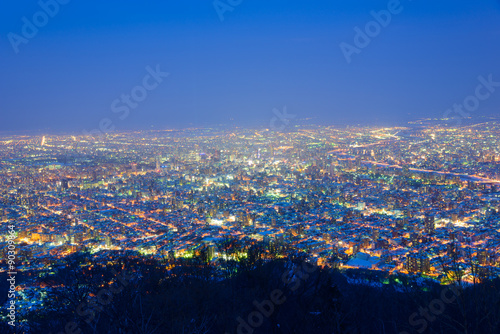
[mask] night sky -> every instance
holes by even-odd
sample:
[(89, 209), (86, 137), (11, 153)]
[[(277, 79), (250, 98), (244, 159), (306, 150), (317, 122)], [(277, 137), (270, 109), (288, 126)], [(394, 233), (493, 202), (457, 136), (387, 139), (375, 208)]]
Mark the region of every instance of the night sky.
[[(3, 0), (0, 6), (0, 131), (83, 132), (103, 126), (117, 130), (169, 128), (212, 125), (269, 126), (275, 108), (313, 122), (332, 125), (359, 124), (393, 125), (424, 117), (441, 118), (448, 108), (475, 94), (479, 75), (500, 83), (500, 2), (496, 0), (461, 1), (449, 0), (430, 1), (425, 0), (377, 1), (371, 0), (327, 1), (258, 0), (96, 1), (60, 0), (59, 8), (54, 7), (54, 0), (31, 1)], [(475, 116), (500, 114), (500, 87), (496, 87), (471, 113)], [(382, 12), (377, 24), (371, 11)], [(356, 30), (364, 35), (355, 41)], [(347, 44), (351, 54), (344, 54)], [(50, 15), (41, 13), (44, 6)]]

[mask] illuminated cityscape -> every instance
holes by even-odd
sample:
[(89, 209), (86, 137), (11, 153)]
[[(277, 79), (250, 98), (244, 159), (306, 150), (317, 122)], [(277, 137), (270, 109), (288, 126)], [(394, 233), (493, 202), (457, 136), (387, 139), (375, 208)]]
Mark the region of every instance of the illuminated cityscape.
[(395, 273), (419, 273), (445, 282), (447, 278), (442, 269), (457, 251), (466, 281), (500, 274), (499, 239), (500, 183), (499, 123), (487, 122), (458, 130), (436, 126), (336, 129), (332, 127), (304, 126), (287, 133), (259, 130), (190, 129), (174, 131), (154, 131), (114, 134), (101, 141), (81, 136), (9, 137), (1, 140), (1, 199), (0, 216), (3, 226), (15, 218), (23, 269), (42, 271), (57, 264), (58, 259), (84, 249), (99, 254), (108, 250), (133, 251), (160, 259), (167, 257), (191, 257), (204, 245), (212, 246), (211, 258), (228, 257), (217, 244), (225, 239), (237, 239), (242, 254), (254, 242), (287, 244), (290, 252), (307, 252), (310, 261), (319, 265), (367, 268)]
[(464, 1), (361, 0), (357, 1), (100, 1), (39, 0), (3, 2), (0, 12), (1, 61), (0, 99), (0, 334), (500, 334), (500, 73), (497, 68), (500, 55), (500, 0)]

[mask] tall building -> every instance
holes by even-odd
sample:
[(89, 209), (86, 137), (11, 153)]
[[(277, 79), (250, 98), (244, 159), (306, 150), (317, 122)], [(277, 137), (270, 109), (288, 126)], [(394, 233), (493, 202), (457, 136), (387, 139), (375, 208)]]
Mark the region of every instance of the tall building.
[(160, 162), (161, 158), (159, 157), (158, 156), (155, 160), (157, 161), (155, 161), (156, 163), (156, 172), (159, 172), (161, 168), (161, 164)]
[(435, 220), (434, 216), (426, 215), (424, 221), (424, 229), (427, 234), (431, 234), (434, 233), (435, 229)]
[(430, 259), (426, 256), (418, 253), (408, 254), (406, 265), (406, 268), (409, 272), (414, 273), (426, 273), (430, 271)]
[(69, 183), (68, 179), (63, 179), (61, 182), (61, 189), (64, 190), (68, 190), (69, 188)]
[(483, 250), (478, 250), (477, 255), (477, 259), (479, 264), (482, 265), (486, 265), (488, 262), (488, 252), (486, 250), (482, 249)]
[(211, 261), (215, 256), (215, 249), (216, 249), (214, 244), (209, 244), (207, 247), (207, 256), (209, 261)]

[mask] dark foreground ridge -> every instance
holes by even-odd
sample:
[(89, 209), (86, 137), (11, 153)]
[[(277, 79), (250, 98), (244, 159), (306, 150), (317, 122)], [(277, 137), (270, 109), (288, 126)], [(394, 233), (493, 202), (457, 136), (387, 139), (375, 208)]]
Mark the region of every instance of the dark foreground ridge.
[[(465, 286), (459, 283), (444, 286), (415, 277), (388, 275), (378, 272), (358, 270), (342, 271), (332, 268), (314, 266), (300, 258), (265, 261), (250, 256), (240, 261), (219, 262), (216, 266), (204, 260), (203, 254), (192, 259), (160, 261), (129, 256), (103, 263), (95, 262), (96, 257), (84, 252), (69, 257), (65, 265), (36, 280), (40, 284), (50, 286), (41, 306), (23, 316), (17, 329), (19, 333), (71, 333), (121, 333), (125, 334), (150, 333), (416, 333), (500, 333), (500, 279), (488, 280), (480, 284)], [(11, 327), (2, 323), (0, 333), (7, 333)]]

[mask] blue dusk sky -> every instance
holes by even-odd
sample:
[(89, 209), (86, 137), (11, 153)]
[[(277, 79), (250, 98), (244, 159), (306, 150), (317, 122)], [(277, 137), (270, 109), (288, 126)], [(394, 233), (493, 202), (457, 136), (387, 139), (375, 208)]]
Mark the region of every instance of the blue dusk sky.
[(441, 118), (452, 105), (467, 103), (470, 115), (500, 115), (500, 0), (459, 1), (401, 0), (298, 1), (288, 0), (196, 0), (156, 1), (2, 0), (0, 8), (0, 131), (83, 132), (101, 127), (119, 130), (200, 126), (220, 124), (244, 126), (269, 126), (275, 108), (313, 122), (332, 125), (359, 124), (393, 125), (420, 118)]

